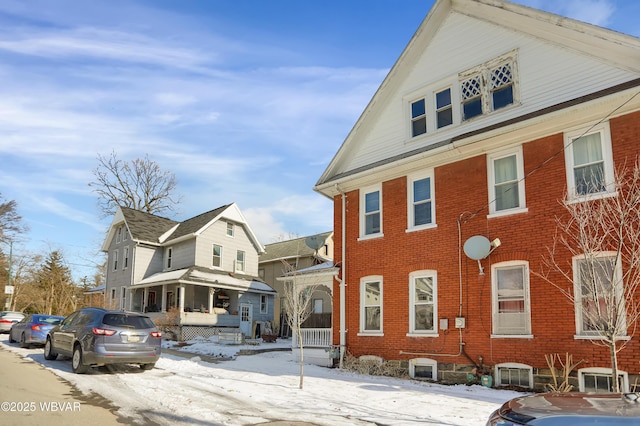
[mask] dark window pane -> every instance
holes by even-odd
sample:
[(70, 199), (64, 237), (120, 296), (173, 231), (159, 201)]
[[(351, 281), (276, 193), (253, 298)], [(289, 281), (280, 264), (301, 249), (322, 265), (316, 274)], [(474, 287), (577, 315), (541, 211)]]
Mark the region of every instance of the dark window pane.
[(513, 103), (513, 85), (508, 85), (510, 86), (503, 87), (494, 91), (493, 94), (493, 106), (494, 110), (496, 110), (509, 105)]
[(440, 111), (437, 112), (437, 127), (440, 128), (453, 124), (452, 109), (450, 108), (444, 110)]
[(414, 137), (426, 133), (426, 118), (419, 118), (421, 119), (414, 120), (412, 123), (412, 136)]
[(436, 109), (440, 109), (446, 106), (451, 105), (451, 98), (450, 89), (446, 89), (446, 90), (440, 92), (436, 94)]
[(515, 208), (519, 206), (519, 202), (518, 183), (508, 183), (510, 184), (498, 185), (495, 188), (496, 206), (496, 210), (499, 211), (507, 209)]
[(414, 202), (429, 200), (430, 198), (430, 178), (427, 178), (414, 181)]
[(379, 213), (374, 213), (376, 214), (370, 214), (366, 216), (365, 234), (367, 235), (377, 233), (381, 232), (380, 231), (380, 217)]
[(379, 193), (380, 192), (376, 191), (375, 192), (367, 193), (365, 196), (365, 212), (369, 213), (370, 212), (378, 211), (379, 209)]
[(431, 366), (426, 366), (416, 365), (414, 368), (414, 376), (415, 378), (419, 378), (434, 379), (433, 374), (433, 367)]
[(425, 115), (425, 103), (424, 99), (421, 99), (421, 100), (414, 102), (411, 104), (412, 114), (412, 118), (415, 118), (420, 116)]
[(482, 107), (481, 98), (477, 98), (475, 99), (464, 103), (463, 108), (464, 119), (466, 120), (482, 114)]
[(414, 206), (414, 226), (417, 226), (432, 223), (431, 214), (431, 201), (426, 203), (422, 203)]

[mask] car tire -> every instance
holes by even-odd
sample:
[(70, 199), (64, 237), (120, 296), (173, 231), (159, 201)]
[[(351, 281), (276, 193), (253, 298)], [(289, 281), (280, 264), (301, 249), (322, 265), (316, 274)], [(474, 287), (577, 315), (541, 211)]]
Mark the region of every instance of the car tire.
[(87, 372), (88, 366), (83, 365), (82, 360), (82, 350), (79, 344), (76, 344), (74, 347), (72, 357), (72, 371), (76, 374), (83, 374)]
[(147, 363), (145, 364), (140, 364), (140, 368), (145, 371), (153, 369), (155, 367), (155, 363)]
[(52, 343), (50, 338), (47, 338), (46, 341), (44, 348), (44, 358), (47, 360), (56, 360), (58, 356), (58, 354), (53, 350)]
[(24, 333), (21, 334), (20, 343), (20, 347), (23, 348), (30, 348), (30, 343), (29, 345), (26, 341), (26, 337)]

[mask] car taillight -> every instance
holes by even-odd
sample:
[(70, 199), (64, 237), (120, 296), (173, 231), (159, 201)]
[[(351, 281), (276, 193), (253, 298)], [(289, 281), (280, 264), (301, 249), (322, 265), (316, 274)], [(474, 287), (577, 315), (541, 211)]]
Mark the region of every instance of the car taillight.
[(152, 337), (156, 338), (160, 338), (162, 337), (162, 333), (159, 331), (154, 331), (150, 333)]
[(34, 331), (41, 331), (40, 327), (44, 325), (45, 324), (35, 324), (31, 326), (31, 329)]
[(116, 330), (112, 330), (94, 327), (92, 330), (93, 334), (96, 335), (112, 336), (113, 335), (116, 333)]
[(0, 319), (0, 323), (12, 323), (14, 322), (10, 320)]

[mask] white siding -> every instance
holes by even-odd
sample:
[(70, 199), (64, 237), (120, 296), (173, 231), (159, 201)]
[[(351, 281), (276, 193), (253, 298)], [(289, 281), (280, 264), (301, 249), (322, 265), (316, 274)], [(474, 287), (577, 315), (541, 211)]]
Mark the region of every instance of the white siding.
[(213, 244), (217, 244), (222, 246), (222, 269), (229, 272), (234, 272), (234, 263), (236, 259), (236, 250), (243, 250), (245, 253), (245, 274), (256, 276), (258, 275), (258, 256), (256, 248), (243, 226), (239, 224), (235, 224), (234, 229), (234, 237), (229, 237), (226, 233), (226, 220), (218, 220), (205, 230), (202, 234), (198, 236), (195, 257), (195, 265), (212, 268), (212, 252)]
[[(399, 84), (376, 120), (368, 120), (371, 130), (359, 133), (351, 142), (349, 149), (335, 173), (346, 171), (363, 166), (465, 133), (572, 99), (636, 78), (634, 74), (573, 50), (457, 13), (453, 13), (445, 21), (406, 79)], [(518, 51), (517, 62), (520, 105), (509, 107), (459, 125), (455, 125), (410, 140), (408, 130), (409, 123), (406, 96), (422, 91), (425, 95), (441, 87), (447, 81), (457, 81), (457, 74), (496, 58), (514, 50)], [(453, 106), (459, 108), (459, 104), (454, 99)], [(368, 139), (365, 144), (358, 137)]]
[(158, 272), (162, 272), (162, 250), (158, 248), (152, 248), (141, 246), (136, 246), (134, 254), (131, 259), (132, 262), (135, 261), (134, 278), (134, 282), (138, 282), (144, 278)]

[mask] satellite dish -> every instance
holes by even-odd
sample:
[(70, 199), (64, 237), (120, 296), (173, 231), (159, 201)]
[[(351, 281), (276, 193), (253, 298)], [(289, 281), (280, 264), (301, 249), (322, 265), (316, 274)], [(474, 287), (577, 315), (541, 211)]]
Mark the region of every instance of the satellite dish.
[(325, 243), (326, 239), (318, 235), (314, 235), (305, 238), (305, 244), (310, 248), (316, 251), (320, 249)]
[(490, 254), (492, 246), (489, 240), (485, 237), (480, 235), (469, 237), (464, 244), (463, 249), (466, 255), (470, 258), (474, 260), (478, 260), (486, 258)]

